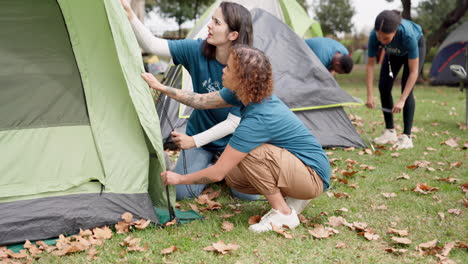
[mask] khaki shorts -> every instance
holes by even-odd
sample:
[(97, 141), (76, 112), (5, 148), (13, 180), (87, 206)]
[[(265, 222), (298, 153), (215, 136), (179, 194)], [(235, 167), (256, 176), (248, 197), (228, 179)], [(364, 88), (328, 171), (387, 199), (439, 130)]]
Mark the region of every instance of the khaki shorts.
[(323, 191), (323, 182), (319, 175), (311, 168), (307, 166), (299, 159), (287, 150), (268, 144), (264, 144), (251, 151), (236, 167), (229, 172), (225, 179), (227, 184), (231, 187), (240, 192), (248, 194), (256, 194), (269, 195), (281, 192), (283, 196), (287, 196), (299, 199), (312, 199), (320, 195)]

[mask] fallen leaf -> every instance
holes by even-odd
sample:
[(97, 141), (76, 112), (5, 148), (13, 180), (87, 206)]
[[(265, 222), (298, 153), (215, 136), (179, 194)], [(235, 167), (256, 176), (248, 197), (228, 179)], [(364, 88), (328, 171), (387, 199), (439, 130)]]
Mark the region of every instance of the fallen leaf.
[(114, 226), (118, 234), (124, 234), (128, 232), (129, 232), (129, 228), (131, 224), (131, 223), (124, 221), (120, 221)]
[(412, 191), (424, 194), (428, 194), (433, 191), (437, 191), (440, 189), (436, 187), (431, 187), (426, 184), (422, 183), (418, 183), (414, 189), (411, 189)]
[(175, 246), (173, 245), (169, 247), (161, 250), (160, 254), (170, 254), (177, 251), (179, 249)]
[(351, 196), (345, 192), (343, 193), (333, 193), (334, 197), (339, 198), (350, 198)]
[(429, 147), (424, 148), (428, 151), (437, 151), (437, 149), (430, 147)]
[(127, 212), (126, 212), (122, 214), (121, 217), (125, 222), (130, 223), (133, 218), (133, 215), (131, 213)]
[(272, 223), (270, 223), (272, 227), (272, 230), (277, 233), (283, 236), (288, 239), (292, 239), (294, 237), (291, 234), (284, 229), (275, 225)]
[(212, 251), (217, 252), (222, 254), (226, 254), (233, 251), (237, 250), (241, 247), (240, 246), (233, 243), (230, 243), (226, 245), (223, 241), (219, 241), (216, 243), (214, 243), (210, 246), (203, 248), (203, 250), (208, 251)]
[(348, 246), (346, 244), (342, 242), (338, 242), (335, 246), (335, 248), (345, 248)]
[(401, 154), (397, 152), (393, 153), (390, 155), (393, 157), (399, 157)]
[(446, 178), (438, 179), (436, 180), (441, 181), (449, 183), (455, 183), (459, 181), (459, 179), (455, 178), (448, 177)]
[(346, 212), (350, 211), (346, 208), (342, 208), (335, 210), (335, 212)]
[(37, 245), (33, 244), (28, 240), (26, 240), (23, 246), (26, 250), (27, 248), (33, 257), (34, 256), (38, 255), (43, 252), (43, 250), (35, 246)]
[(393, 198), (397, 196), (396, 194), (392, 192), (393, 193), (381, 193), (383, 197), (384, 196), (386, 198)]
[(226, 221), (223, 221), (222, 224), (222, 229), (227, 232), (232, 231), (234, 228), (234, 224), (230, 222)]
[(408, 245), (412, 243), (412, 241), (411, 240), (407, 238), (395, 237), (391, 237), (391, 239), (395, 242), (399, 244), (403, 244)]
[(211, 200), (209, 199), (207, 194), (203, 194), (201, 195), (196, 198), (195, 197), (195, 201), (201, 205), (207, 204), (208, 200)]
[(319, 226), (311, 230), (308, 230), (309, 234), (316, 238), (320, 238), (319, 239), (323, 238), (327, 238), (336, 233), (338, 233), (338, 231), (337, 230), (319, 225)]
[(442, 251), (441, 255), (447, 257), (452, 249), (455, 247), (455, 242), (450, 242), (446, 244), (445, 244), (442, 250)]
[(462, 213), (463, 212), (459, 209), (448, 209), (448, 211), (447, 209), (448, 213), (457, 215), (461, 215)]
[(92, 248), (88, 250), (87, 259), (88, 260), (90, 261), (98, 259), (98, 257), (96, 256), (98, 252), (97, 249), (93, 247), (94, 248)]
[(141, 220), (139, 220), (133, 223), (135, 224), (135, 228), (140, 229), (138, 230), (142, 230), (149, 226), (149, 225), (151, 222), (151, 220), (139, 219)]
[(332, 216), (330, 218), (329, 216), (328, 222), (326, 224), (330, 225), (334, 227), (336, 227), (344, 225), (344, 224), (348, 222), (343, 217), (339, 216), (340, 217)]
[(347, 147), (349, 148), (344, 148), (343, 151), (354, 151), (355, 149), (355, 147)]
[(399, 236), (405, 236), (409, 235), (409, 232), (406, 230), (401, 230), (392, 228), (388, 227), (390, 228), (387, 228), (387, 232), (391, 234), (395, 234)]
[(401, 254), (405, 253), (408, 251), (405, 249), (399, 249), (391, 248), (387, 248), (383, 250), (390, 253)]
[(410, 179), (409, 175), (405, 173), (401, 174), (403, 175), (397, 177), (396, 179), (398, 180), (399, 179)]
[(172, 221), (169, 221), (164, 224), (166, 227), (177, 224), (177, 219), (173, 219)]
[(197, 205), (195, 204), (189, 203), (189, 205), (193, 211), (194, 211), (198, 213), (199, 213), (199, 210)]
[(453, 148), (459, 147), (458, 146), (458, 142), (460, 138), (456, 138), (458, 137), (454, 138), (451, 138), (445, 141), (440, 143), (440, 144), (444, 144)]
[(262, 216), (258, 215), (253, 215), (255, 216), (251, 216), (248, 221), (248, 224), (252, 225), (260, 222)]
[(226, 214), (219, 216), (222, 218), (226, 218), (224, 219), (229, 218), (235, 215), (236, 214)]
[(106, 226), (102, 227), (104, 228), (97, 228), (93, 229), (94, 236), (99, 239), (100, 238), (105, 239), (109, 239), (111, 238), (113, 234), (110, 228)]
[(444, 213), (440, 212), (438, 212), (438, 214), (442, 221), (443, 219), (444, 221), (445, 216)]
[(434, 240), (433, 240), (423, 243), (419, 244), (418, 247), (422, 249), (428, 249), (436, 247), (437, 243), (438, 245), (438, 240), (436, 239)]
[[(374, 240), (378, 240), (380, 238), (379, 235), (376, 234), (375, 231), (371, 230), (373, 231), (367, 231), (362, 234), (366, 239), (370, 241)], [(360, 234), (359, 232), (358, 234)]]

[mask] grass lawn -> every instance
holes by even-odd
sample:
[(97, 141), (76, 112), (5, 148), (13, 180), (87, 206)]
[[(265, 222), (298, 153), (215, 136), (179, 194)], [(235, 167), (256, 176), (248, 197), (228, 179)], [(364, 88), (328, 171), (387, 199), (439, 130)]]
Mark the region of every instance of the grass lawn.
[[(465, 95), (456, 88), (424, 86), (417, 85), (414, 92), (417, 104), (414, 125), (414, 149), (395, 151), (388, 148), (377, 148), (378, 153), (362, 154), (361, 149), (346, 151), (339, 149), (328, 149), (329, 158), (334, 160), (331, 189), (312, 202), (302, 214), (310, 221), (289, 232), (294, 238), (288, 239), (274, 232), (255, 234), (247, 231), (250, 216), (263, 214), (270, 209), (266, 201), (246, 202), (233, 199), (225, 192), (216, 200), (224, 206), (219, 211), (204, 211), (205, 220), (195, 221), (185, 225), (162, 228), (151, 227), (144, 230), (132, 232), (133, 236), (142, 239), (141, 245), (149, 243), (147, 252), (125, 252), (120, 244), (127, 235), (116, 234), (102, 246), (97, 248), (98, 252), (96, 263), (438, 263), (438, 258), (433, 255), (422, 256), (416, 248), (419, 244), (437, 239), (440, 247), (450, 242), (462, 241), (467, 244), (468, 226), (466, 204), (463, 200), (466, 196), (459, 185), (468, 183), (467, 149), (462, 147), (468, 140), (468, 130), (463, 130), (458, 126), (465, 121)], [(368, 240), (346, 226), (333, 227), (340, 232), (325, 239), (316, 239), (309, 234), (316, 224), (326, 225), (331, 216), (341, 216), (349, 222), (365, 222), (379, 236), (379, 240)], [(365, 140), (378, 136), (384, 128), (381, 112), (363, 107), (355, 107), (345, 109), (362, 120), (358, 130)], [(353, 74), (337, 77), (340, 84), (347, 92), (366, 101), (364, 67), (358, 64)], [(50, 254), (43, 254), (37, 263), (86, 263), (87, 252), (81, 252), (58, 258)], [(202, 250), (206, 247), (220, 241), (240, 245), (240, 249), (224, 255)], [(390, 239), (395, 235), (386, 233), (389, 227), (409, 231), (407, 238), (411, 240), (410, 245), (397, 244)], [(468, 256), (466, 248), (453, 248), (448, 257), (457, 263), (466, 263)], [(439, 190), (423, 194), (412, 191), (418, 183), (424, 183)], [(221, 227), (223, 221), (234, 223), (234, 230), (225, 233)], [(173, 245), (179, 250), (167, 255), (161, 255), (161, 250)], [(458, 137), (458, 147), (451, 147), (440, 143)], [(417, 161), (428, 161), (427, 167), (407, 168)], [(395, 117), (398, 133), (402, 132), (402, 114)], [(387, 253), (385, 248), (406, 249), (404, 254)], [(224, 220), (220, 216), (233, 213), (232, 207), (240, 209), (240, 213)], [(393, 98), (397, 100), (400, 93), (400, 86), (396, 85)], [(459, 180), (452, 183), (436, 180), (449, 177)], [(343, 175), (343, 171), (359, 171), (348, 178)], [(332, 193), (347, 193), (349, 197), (336, 198)], [(447, 209), (460, 209), (461, 215), (449, 213)], [(395, 193), (395, 197), (386, 199), (382, 193)], [(373, 166), (374, 170), (363, 170), (360, 165)], [(181, 202), (182, 208), (189, 210), (188, 202)], [(396, 179), (405, 174), (409, 175), (409, 179)], [(347, 208), (348, 212), (336, 211), (341, 208)], [(340, 243), (344, 243), (343, 247), (335, 247)], [(377, 86), (374, 93), (378, 95)]]

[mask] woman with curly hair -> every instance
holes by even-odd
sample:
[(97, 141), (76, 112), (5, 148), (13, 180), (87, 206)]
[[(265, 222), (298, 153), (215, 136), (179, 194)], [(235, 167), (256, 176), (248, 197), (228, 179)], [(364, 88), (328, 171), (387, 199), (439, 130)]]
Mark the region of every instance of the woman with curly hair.
[(222, 76), (224, 88), (220, 91), (203, 94), (198, 94), (171, 88), (161, 84), (150, 74), (145, 73), (142, 76), (150, 87), (167, 95), (182, 103), (198, 109), (207, 109), (232, 106), (240, 106), (241, 120), (221, 156), (215, 165), (193, 173), (182, 175), (168, 171), (161, 173), (164, 184), (191, 184), (216, 182), (225, 179), (229, 186), (243, 193), (264, 195), (273, 209), (264, 215), (259, 223), (250, 226), (249, 230), (256, 232), (272, 231), (272, 225), (280, 227), (284, 225), (292, 229), (299, 225), (298, 212), (303, 209), (292, 206), (290, 201), (311, 199), (318, 196), (329, 186), (330, 168), (327, 156), (315, 138), (303, 124), (273, 92), (273, 81), (271, 64), (265, 54), (260, 50), (243, 45), (234, 45)]

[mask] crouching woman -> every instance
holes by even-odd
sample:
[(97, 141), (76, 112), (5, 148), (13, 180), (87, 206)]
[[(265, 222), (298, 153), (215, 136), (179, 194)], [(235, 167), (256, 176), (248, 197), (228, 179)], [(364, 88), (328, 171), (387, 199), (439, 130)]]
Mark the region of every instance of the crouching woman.
[(235, 106), (241, 106), (241, 121), (231, 138), (226, 148), (215, 165), (184, 176), (168, 171), (161, 174), (165, 184), (205, 184), (225, 180), (229, 186), (243, 193), (264, 195), (273, 209), (264, 215), (259, 223), (250, 226), (249, 230), (256, 232), (272, 231), (272, 224), (280, 227), (284, 225), (292, 229), (299, 225), (299, 220), (297, 215), (310, 200), (318, 196), (329, 186), (330, 168), (327, 156), (315, 138), (303, 124), (278, 97), (272, 94), (273, 90), (272, 68), (269, 60), (262, 51), (242, 45), (235, 45), (232, 49), (226, 66), (223, 70), (223, 84), (224, 88), (220, 91), (204, 94), (193, 93), (164, 86), (151, 75), (146, 73), (142, 75), (151, 88), (160, 91), (182, 103), (198, 109), (206, 109)]

